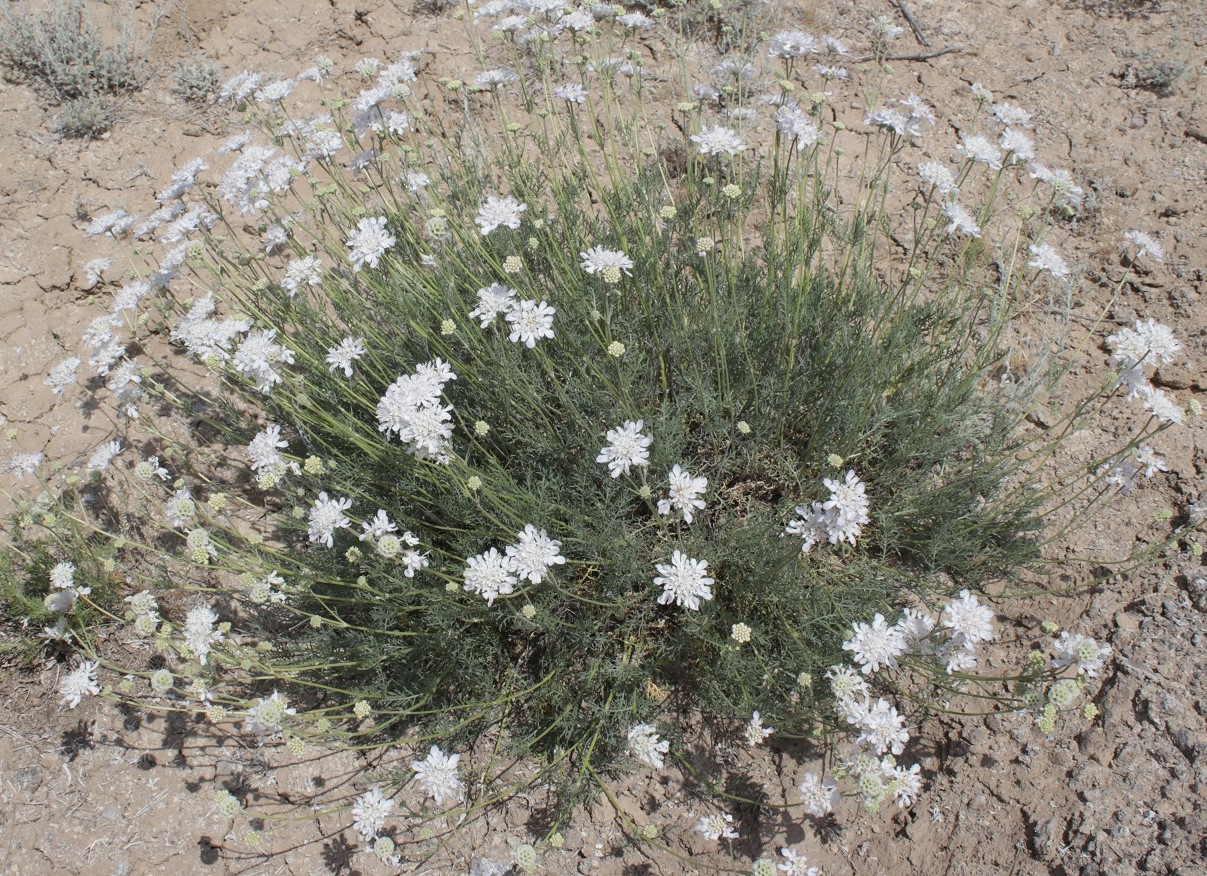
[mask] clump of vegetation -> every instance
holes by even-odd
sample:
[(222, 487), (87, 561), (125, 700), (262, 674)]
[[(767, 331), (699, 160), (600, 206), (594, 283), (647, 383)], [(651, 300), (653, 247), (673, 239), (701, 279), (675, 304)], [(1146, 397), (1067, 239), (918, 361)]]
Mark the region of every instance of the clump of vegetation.
[(63, 104), (55, 119), (55, 127), (62, 136), (83, 139), (96, 139), (111, 129), (116, 119), (116, 107), (112, 99), (97, 95), (73, 99)]
[(438, 16), (446, 13), (458, 5), (454, 0), (416, 0), (412, 6), (412, 14), (418, 16)]
[(214, 103), (218, 96), (220, 68), (216, 63), (207, 61), (185, 61), (174, 71), (174, 92), (188, 103), (199, 105), (208, 105)]
[(1115, 73), (1123, 88), (1135, 88), (1149, 90), (1161, 96), (1170, 96), (1174, 91), (1174, 86), (1187, 70), (1188, 65), (1184, 62), (1142, 56), (1133, 63), (1129, 63)]
[(150, 41), (138, 38), (124, 16), (118, 37), (112, 43), (103, 37), (84, 0), (47, 0), (40, 7), (35, 3), (6, 4), (0, 12), (0, 62), (15, 79), (29, 83), (54, 104), (63, 107), (58, 120), (59, 129), (67, 136), (92, 137), (108, 129), (113, 120), (113, 98), (141, 89), (147, 75), (146, 48)]
[[(884, 94), (879, 66), (854, 82), (842, 40), (783, 30), (750, 55), (728, 57), (658, 114), (636, 53), (610, 51), (656, 23), (643, 13), (577, 12), (573, 61), (560, 56), (561, 7), (545, 22), (495, 3), (512, 64), (420, 87), (415, 57), (359, 63), (360, 93), (326, 95), (323, 116), (282, 111), (298, 89), (329, 81), (329, 61), (288, 80), (239, 73), (220, 92), (262, 119), (263, 141), (244, 131), (220, 147), (226, 167), (211, 178), (201, 157), (178, 169), (145, 220), (120, 209), (92, 219), (90, 235), (158, 237), (164, 249), (144, 278), (124, 285), (84, 337), (88, 359), (129, 428), (88, 460), (88, 477), (123, 496), (120, 529), (78, 501), (57, 514), (108, 544), (128, 574), (127, 633), (155, 641), (161, 665), (120, 669), (151, 682), (147, 703), (241, 725), (258, 739), (413, 747), (416, 758), (354, 804), (355, 828), (388, 859), (399, 846), (383, 827), (393, 808), (414, 828), (472, 812), (536, 782), (553, 789), (558, 818), (618, 769), (695, 769), (687, 753), (694, 719), (751, 746), (781, 739), (818, 745), (826, 766), (791, 804), (821, 817), (839, 804), (838, 779), (867, 806), (912, 805), (922, 781), (903, 764), (913, 704), (950, 703), (969, 690), (1051, 730), (1110, 652), (1085, 637), (1063, 637), (1012, 676), (976, 674), (997, 628), (984, 594), (1036, 568), (1073, 508), (1082, 516), (1165, 465), (1144, 442), (1186, 415), (1146, 374), (1182, 350), (1169, 329), (1149, 320), (1110, 337), (1117, 367), (1092, 395), (1030, 427), (1070, 360), (1059, 341), (1016, 343), (1013, 326), (1037, 302), (1072, 291), (1077, 271), (1061, 256), (1052, 217), (1080, 208), (1084, 194), (1069, 173), (1038, 163), (1027, 111), (976, 88), (979, 133), (933, 143), (934, 110), (915, 94), (877, 103), (852, 127), (831, 121), (853, 87)], [(1126, 391), (1152, 414), (1108, 455), (1057, 470), (1065, 441)], [(84, 659), (63, 692), (78, 703), (110, 668), (89, 627), (66, 614)], [(498, 747), (471, 783), (455, 755), (484, 738)], [(171, 339), (181, 357), (150, 363), (136, 341), (150, 331)], [(801, 95), (794, 74), (814, 60), (830, 91)], [(709, 813), (696, 828), (712, 840), (734, 837), (729, 813)], [(46, 379), (57, 392), (73, 387), (82, 359), (69, 359)], [(1134, 231), (1126, 242), (1136, 257), (1161, 258), (1157, 240)], [(900, 28), (879, 21), (873, 40), (879, 54)], [(499, 753), (538, 764), (521, 777)], [(44, 461), (28, 455), (12, 465), (33, 473)], [(454, 109), (430, 114), (434, 93)]]

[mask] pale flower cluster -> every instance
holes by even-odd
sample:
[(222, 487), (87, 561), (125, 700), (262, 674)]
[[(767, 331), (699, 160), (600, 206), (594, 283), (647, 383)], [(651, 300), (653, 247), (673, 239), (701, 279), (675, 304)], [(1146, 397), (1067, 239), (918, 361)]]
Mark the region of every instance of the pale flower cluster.
[(627, 421), (620, 427), (606, 432), (607, 445), (601, 449), (596, 459), (598, 463), (607, 464), (612, 478), (619, 478), (621, 474), (628, 475), (632, 466), (647, 466), (649, 461), (649, 448), (653, 440), (652, 436), (643, 433), (644, 420)]
[(449, 365), (439, 357), (429, 362), (418, 366), (413, 374), (400, 376), (386, 391), (377, 406), (378, 429), (388, 435), (394, 432), (418, 459), (430, 459), (443, 464), (448, 462), (452, 429), (450, 425), (452, 405), (440, 405), (445, 385), (457, 377)]
[(367, 265), (372, 268), (377, 268), (383, 255), (396, 243), (396, 239), (388, 230), (386, 217), (364, 217), (359, 220), (357, 228), (350, 232), (346, 242), (349, 252), (349, 258), (355, 272)]
[(295, 360), (294, 353), (283, 345), (275, 342), (277, 329), (250, 330), (234, 354), (232, 363), (235, 370), (254, 383), (258, 391), (264, 394), (269, 394), (272, 388), (283, 381), (284, 377), (278, 367), (283, 364), (293, 364)]
[(498, 228), (503, 227), (515, 230), (521, 226), (522, 214), (527, 210), (527, 205), (518, 201), (513, 196), (500, 197), (491, 195), (486, 198), (481, 207), (475, 220), (482, 236), (486, 236)]
[(723, 156), (732, 157), (744, 151), (747, 147), (737, 132), (731, 128), (719, 125), (715, 125), (701, 130), (701, 132), (690, 137), (691, 141), (697, 144), (700, 154), (707, 156)]
[(667, 497), (658, 501), (657, 507), (660, 514), (666, 517), (675, 511), (681, 512), (684, 523), (693, 523), (695, 511), (706, 508), (706, 503), (702, 497), (708, 486), (708, 479), (703, 477), (694, 477), (677, 462), (669, 474), (669, 489)]
[(437, 805), (443, 805), (447, 801), (459, 798), (464, 793), (465, 787), (456, 774), (460, 754), (445, 755), (438, 745), (432, 745), (428, 756), (420, 761), (413, 761), (410, 766), (415, 772), (417, 780), (426, 794), (434, 799)]
[(382, 793), (379, 783), (357, 797), (352, 807), (353, 825), (365, 843), (372, 843), (384, 830), (386, 820), (395, 807), (396, 802)]
[(825, 538), (831, 545), (843, 542), (855, 545), (869, 519), (868, 511), (870, 507), (865, 484), (853, 470), (849, 470), (843, 480), (824, 478), (822, 483), (830, 492), (829, 499), (823, 502), (815, 502), (810, 505), (800, 505), (795, 508), (796, 517), (786, 526), (785, 534), (800, 537), (802, 541), (801, 553), (809, 553), (818, 542)]
[(310, 542), (322, 544), (329, 548), (333, 547), (334, 533), (339, 529), (350, 528), (351, 520), (344, 514), (353, 504), (351, 499), (345, 497), (331, 498), (325, 491), (321, 491), (308, 512), (308, 538)]
[(267, 737), (281, 737), (283, 730), (283, 724), (288, 716), (296, 715), (296, 709), (289, 706), (287, 699), (275, 690), (269, 698), (258, 698), (256, 703), (249, 708), (244, 721), (244, 726), (247, 731), (256, 735), (261, 746)]
[(213, 359), (223, 363), (231, 357), (230, 348), (237, 337), (250, 330), (252, 324), (248, 319), (228, 318), (219, 320), (214, 317), (217, 307), (212, 292), (194, 300), (189, 310), (172, 330), (171, 339), (184, 345), (190, 354), (201, 360)]
[(249, 444), (247, 451), (252, 471), (257, 474), (257, 482), (263, 488), (273, 486), (288, 472), (298, 473), (300, 469), (297, 463), (286, 459), (280, 452), (288, 447), (288, 442), (281, 437), (281, 426), (274, 424), (270, 424), (256, 435)]
[(1113, 651), (1109, 644), (1100, 644), (1090, 637), (1063, 631), (1054, 646), (1057, 655), (1053, 665), (1059, 668), (1075, 666), (1078, 673), (1092, 678), (1096, 677)]
[(217, 626), (218, 615), (211, 607), (204, 605), (197, 605), (187, 613), (183, 632), (184, 642), (188, 651), (203, 666), (207, 664), (207, 660), (213, 645), (224, 640), (225, 636), (224, 630)]
[(77, 707), (85, 696), (100, 694), (100, 688), (97, 677), (98, 663), (94, 661), (83, 661), (72, 671), (61, 678), (59, 687), (61, 696), (60, 703), (73, 709)]
[[(857, 749), (838, 774), (854, 779), (866, 806), (874, 810), (889, 796), (901, 807), (912, 805), (921, 788), (920, 767), (899, 768), (893, 756), (902, 754), (910, 738), (904, 717), (890, 700), (874, 694), (868, 679), (879, 672), (896, 668), (902, 658), (912, 654), (946, 664), (948, 673), (967, 671), (975, 666), (978, 646), (994, 638), (994, 613), (966, 588), (950, 600), (938, 619), (918, 609), (906, 609), (896, 623), (890, 625), (883, 615), (877, 612), (870, 623), (853, 622), (851, 636), (842, 645), (859, 669), (846, 665), (835, 665), (826, 673), (837, 715), (851, 727)], [(837, 802), (836, 784), (811, 774), (801, 788), (808, 810), (819, 817), (830, 811)]]
[(723, 839), (738, 839), (739, 835), (733, 825), (734, 820), (732, 814), (725, 812), (720, 812), (702, 816), (696, 826), (696, 831), (706, 838), (713, 841), (719, 841)]
[(398, 559), (402, 565), (404, 577), (411, 578), (419, 571), (427, 567), (430, 563), (429, 555), (414, 549), (420, 544), (420, 539), (408, 530), (399, 535), (397, 525), (390, 520), (387, 512), (383, 509), (379, 509), (373, 519), (362, 522), (362, 532), (359, 537), (360, 541), (373, 544), (378, 554), (387, 559)]
[(629, 728), (627, 735), (628, 752), (635, 758), (657, 769), (662, 769), (664, 765), (664, 756), (668, 753), (670, 744), (668, 740), (662, 740), (652, 724), (640, 723)]
[(1152, 385), (1145, 373), (1147, 369), (1174, 362), (1183, 347), (1170, 328), (1150, 318), (1145, 321), (1136, 320), (1134, 329), (1126, 326), (1107, 338), (1107, 345), (1111, 348), (1113, 361), (1122, 369), (1117, 385), (1126, 387), (1129, 398), (1139, 397), (1145, 407), (1162, 423), (1182, 424), (1185, 416), (1183, 410), (1167, 392)]
[(658, 596), (658, 604), (668, 604), (673, 603), (677, 606), (693, 611), (699, 610), (701, 601), (710, 601), (713, 597), (712, 586), (715, 582), (713, 578), (707, 575), (707, 561), (691, 558), (676, 548), (669, 564), (655, 564), (659, 575), (654, 578), (654, 584), (663, 588), (663, 592)]
[(523, 580), (539, 585), (554, 566), (565, 564), (565, 557), (560, 554), (561, 542), (550, 538), (544, 529), (538, 530), (530, 523), (517, 536), (517, 541), (505, 547), (503, 555), (494, 547), (483, 553), (468, 559), (463, 575), (464, 589), (482, 596), (490, 606), (498, 596), (513, 594), (516, 584)]

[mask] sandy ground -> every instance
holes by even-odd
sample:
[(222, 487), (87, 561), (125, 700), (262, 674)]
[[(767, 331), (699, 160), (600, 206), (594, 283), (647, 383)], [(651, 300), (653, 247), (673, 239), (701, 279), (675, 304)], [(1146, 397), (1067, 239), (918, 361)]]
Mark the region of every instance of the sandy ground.
[[(930, 722), (918, 752), (928, 786), (915, 808), (864, 816), (847, 807), (832, 826), (790, 824), (757, 812), (731, 866), (793, 842), (828, 874), (1206, 874), (1207, 862), (1207, 568), (1190, 554), (1172, 554), (1162, 563), (1102, 584), (1073, 598), (1024, 604), (1007, 611), (1016, 630), (1050, 619), (1104, 639), (1115, 648), (1091, 727), (1046, 738), (1025, 720), (1007, 716)], [(1185, 359), (1157, 376), (1183, 400), (1207, 400), (1207, 310), (1203, 306), (1207, 244), (1207, 100), (1202, 95), (1207, 6), (1172, 2), (917, 2), (909, 6), (933, 48), (963, 47), (932, 59), (894, 63), (901, 94), (915, 90), (942, 111), (974, 81), (1034, 112), (1038, 139), (1090, 194), (1090, 205), (1062, 243), (1082, 278), (1070, 316), (1092, 321), (1122, 274), (1116, 240), (1128, 228), (1158, 233), (1170, 258), (1130, 282), (1107, 316), (1113, 324), (1150, 316), (1172, 325), (1185, 345)], [(139, 22), (161, 11), (148, 86), (124, 105), (122, 121), (101, 142), (62, 141), (51, 133), (52, 110), (27, 86), (0, 83), (0, 406), (7, 454), (22, 450), (77, 464), (108, 431), (108, 419), (54, 395), (41, 383), (50, 367), (72, 353), (96, 306), (82, 286), (81, 266), (109, 249), (82, 234), (89, 215), (120, 207), (143, 208), (174, 167), (213, 147), (239, 123), (221, 110), (199, 111), (172, 94), (172, 72), (183, 57), (215, 60), (227, 76), (245, 68), (292, 73), (325, 52), (345, 71), (361, 57), (428, 49), (433, 76), (477, 73), (461, 21), (378, 0), (297, 3), (182, 0), (134, 7)], [(30, 674), (4, 665), (0, 701), (0, 868), (15, 874), (374, 873), (385, 870), (372, 856), (357, 851), (345, 816), (312, 812), (310, 803), (338, 801), (365, 788), (381, 765), (350, 754), (311, 753), (303, 757), (92, 701), (71, 712), (56, 705), (57, 667)], [(1203, 500), (1204, 419), (1161, 436), (1158, 448), (1173, 470), (1118, 503), (1081, 538), (1087, 545), (1126, 549), (1140, 533), (1151, 540), (1170, 530), (1153, 515)], [(544, 873), (697, 873), (697, 866), (668, 855), (648, 857), (627, 844), (612, 812), (603, 804), (581, 814), (562, 849), (546, 857)], [(465, 873), (475, 858), (507, 860), (512, 846), (525, 841), (533, 801), (517, 800), (507, 811), (427, 843), (415, 872)], [(690, 834), (690, 807), (679, 785), (630, 783), (617, 786), (616, 797), (633, 815), (665, 825), (671, 846), (703, 867), (730, 863)], [(861, 1), (788, 9), (785, 22), (848, 37), (854, 45), (871, 15), (896, 12), (892, 5)], [(212, 802), (215, 787), (238, 788), (257, 809), (281, 817), (265, 822), (259, 851), (241, 837), (249, 824), (220, 816)], [(791, 789), (804, 767), (780, 753), (749, 766), (756, 778)], [(1164, 91), (1141, 87), (1165, 63), (1179, 73)], [(1095, 346), (1090, 370), (1100, 374), (1108, 355)], [(925, 52), (907, 33), (896, 51)], [(1085, 444), (1110, 437), (1120, 424), (1107, 424)]]

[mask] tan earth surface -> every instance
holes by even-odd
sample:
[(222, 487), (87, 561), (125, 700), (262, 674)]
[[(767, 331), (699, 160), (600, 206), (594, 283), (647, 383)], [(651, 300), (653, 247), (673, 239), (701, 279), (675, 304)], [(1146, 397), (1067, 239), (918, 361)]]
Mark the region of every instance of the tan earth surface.
[[(711, 867), (747, 867), (752, 859), (792, 843), (829, 876), (848, 874), (1207, 874), (1207, 572), (1200, 557), (1175, 551), (1155, 565), (1098, 583), (1073, 598), (1033, 600), (1002, 608), (1006, 626), (1031, 631), (1045, 618), (1107, 641), (1114, 649), (1090, 727), (1045, 738), (1029, 719), (1008, 715), (931, 721), (917, 741), (927, 787), (915, 807), (865, 816), (849, 803), (833, 823), (799, 822), (767, 810), (741, 813), (743, 837), (728, 856), (692, 833), (693, 808), (681, 782), (618, 783), (615, 798), (640, 821), (658, 823), (679, 857), (647, 853), (626, 840), (620, 821), (603, 800), (576, 820), (561, 851), (547, 854), (542, 872), (625, 876), (702, 872)], [(1203, 196), (1207, 173), (1207, 4), (1174, 0), (1106, 0), (941, 2), (913, 0), (908, 7), (931, 45), (927, 50), (908, 31), (893, 50), (904, 55), (960, 47), (928, 60), (895, 60), (894, 85), (935, 105), (941, 126), (958, 124), (943, 111), (974, 82), (1033, 111), (1043, 154), (1073, 171), (1090, 204), (1060, 243), (1081, 278), (1069, 319), (1092, 325), (1123, 273), (1117, 243), (1126, 229), (1158, 234), (1168, 254), (1165, 264), (1140, 271), (1106, 314), (1108, 327), (1151, 316), (1172, 326), (1185, 345), (1183, 360), (1157, 377), (1183, 401), (1207, 401), (1207, 205)], [(122, 105), (122, 118), (102, 141), (62, 140), (52, 133), (54, 111), (28, 85), (0, 82), (0, 427), (8, 431), (3, 454), (36, 451), (77, 466), (111, 430), (109, 417), (52, 394), (42, 382), (51, 367), (74, 352), (97, 304), (82, 286), (82, 265), (113, 249), (82, 234), (90, 216), (120, 207), (143, 212), (174, 169), (242, 127), (234, 113), (190, 106), (172, 92), (172, 73), (183, 58), (215, 60), (226, 77), (246, 68), (292, 74), (325, 53), (345, 72), (361, 58), (425, 49), (428, 74), (470, 78), (480, 70), (453, 10), (418, 15), (405, 3), (376, 0), (166, 0), (133, 4), (129, 12), (144, 28), (158, 17), (148, 85)], [(158, 716), (123, 712), (94, 697), (72, 712), (57, 705), (58, 666), (51, 662), (34, 672), (0, 664), (0, 871), (24, 874), (373, 874), (388, 869), (357, 844), (347, 812), (321, 815), (311, 803), (339, 804), (369, 786), (381, 765), (351, 753), (303, 755)], [(1171, 470), (1120, 499), (1067, 549), (1123, 557), (1136, 539), (1160, 541), (1172, 524), (1153, 519), (1164, 508), (1180, 519), (1189, 504), (1203, 501), (1205, 418), (1199, 417), (1157, 439)], [(480, 817), (451, 836), (430, 840), (404, 872), (487, 873), (529, 835), (539, 800), (519, 798), (504, 812)], [(860, 46), (872, 15), (900, 15), (893, 3), (838, 2), (787, 8), (784, 25), (837, 34)], [(279, 817), (265, 822), (259, 851), (241, 840), (246, 827), (218, 814), (212, 796), (216, 787), (239, 790), (252, 808)], [(751, 777), (791, 796), (804, 767), (789, 751), (771, 752), (748, 763)], [(1098, 330), (1084, 379), (1100, 379), (1108, 358)], [(1089, 449), (1127, 424), (1109, 422), (1082, 442)], [(4, 474), (6, 487), (18, 493), (29, 485)]]

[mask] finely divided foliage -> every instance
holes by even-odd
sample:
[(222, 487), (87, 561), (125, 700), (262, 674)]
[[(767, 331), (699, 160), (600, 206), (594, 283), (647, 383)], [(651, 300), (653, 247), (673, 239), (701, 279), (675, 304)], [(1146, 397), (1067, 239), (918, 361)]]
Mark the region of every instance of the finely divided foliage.
[[(91, 372), (124, 376), (108, 389), (119, 410), (139, 426), (170, 408), (185, 413), (193, 434), (146, 426), (164, 447), (139, 463), (130, 442), (104, 442), (86, 465), (94, 481), (128, 482), (146, 518), (120, 548), (134, 588), (126, 613), (138, 635), (153, 636), (174, 669), (153, 689), (216, 721), (237, 716), (256, 738), (412, 745), (411, 767), (357, 797), (351, 816), (361, 839), (393, 861), (395, 794), (437, 814), (541, 780), (555, 786), (564, 812), (608, 765), (656, 771), (683, 761), (675, 710), (698, 709), (750, 746), (809, 736), (830, 751), (825, 774), (809, 774), (792, 806), (821, 818), (840, 805), (840, 780), (869, 805), (913, 806), (923, 783), (918, 766), (901, 766), (928, 682), (956, 698), (998, 630), (980, 589), (1039, 563), (1047, 508), (1072, 500), (1088, 514), (1121, 483), (1167, 470), (1146, 441), (1185, 413), (1145, 372), (1180, 355), (1180, 342), (1151, 319), (1107, 338), (1119, 373), (1049, 434), (1032, 435), (1024, 418), (1060, 377), (1059, 359), (1038, 356), (1019, 374), (1007, 327), (1036, 287), (1064, 288), (1078, 277), (1051, 242), (1034, 236), (1015, 274), (991, 274), (1004, 189), (1040, 218), (1076, 208), (1072, 177), (1035, 164), (1024, 111), (1001, 104), (959, 143), (932, 141), (933, 110), (914, 95), (874, 108), (848, 140), (881, 169), (839, 200), (823, 181), (840, 177), (827, 93), (800, 103), (783, 83), (804, 56), (847, 54), (840, 40), (785, 30), (761, 49), (763, 66), (729, 55), (679, 108), (687, 124), (675, 161), (646, 146), (665, 135), (616, 109), (638, 105), (646, 85), (628, 60), (600, 58), (580, 66), (581, 86), (489, 69), (463, 104), (464, 117), (437, 122), (413, 96), (420, 56), (358, 65), (365, 89), (313, 118), (277, 112), (331, 72), (326, 61), (288, 81), (243, 74), (224, 86), (222, 100), (258, 111), (274, 146), (241, 136), (225, 144), (213, 178), (195, 161), (173, 177), (150, 220), (116, 213), (93, 222), (94, 235), (160, 237), (166, 253), (85, 336)], [(1088, 638), (1066, 635), (997, 694), (1046, 731), (1110, 654)], [(647, 28), (651, 19), (499, 2), (480, 9), (521, 52), (552, 52), (559, 39), (601, 27)], [(1054, 442), (1127, 393), (1153, 414), (1115, 457), (1067, 473), (1041, 468)], [(91, 593), (57, 566), (44, 616), (55, 643), (75, 634), (86, 658), (94, 644), (75, 614)], [(484, 732), (540, 764), (531, 777), (460, 771), (459, 754)], [(210, 371), (210, 384), (171, 360), (140, 369), (123, 335), (149, 325)], [(905, 263), (894, 262), (888, 187), (912, 190)], [(185, 570), (191, 597), (157, 602), (151, 594), (165, 552)], [(68, 707), (98, 692), (97, 661), (83, 661), (62, 682)], [(729, 812), (707, 812), (695, 827), (714, 841), (737, 837)], [(83, 358), (69, 358), (45, 378), (55, 392), (73, 390)], [(773, 114), (720, 105), (723, 92), (775, 104)], [(1135, 258), (1163, 255), (1154, 239), (1134, 232), (1124, 242)], [(587, 138), (600, 100), (613, 127)], [(817, 73), (836, 89), (849, 74), (831, 63)], [(780, 871), (813, 872), (787, 848)], [(37, 472), (43, 460), (26, 456), (9, 468)], [(496, 126), (498, 145), (476, 141), (483, 125)], [(229, 458), (193, 447), (244, 447)], [(877, 53), (894, 28), (877, 28)]]

